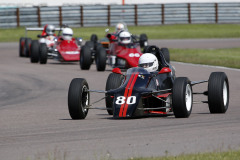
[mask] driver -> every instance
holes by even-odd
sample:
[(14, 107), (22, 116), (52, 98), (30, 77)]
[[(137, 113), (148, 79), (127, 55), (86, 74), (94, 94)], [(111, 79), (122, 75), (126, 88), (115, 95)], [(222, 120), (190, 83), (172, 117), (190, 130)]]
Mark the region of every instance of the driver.
[(122, 44), (126, 45), (132, 42), (131, 34), (129, 32), (125, 31), (124, 31), (120, 33), (119, 38), (119, 42)]
[(54, 35), (55, 30), (55, 26), (51, 25), (48, 25), (46, 28), (46, 33), (49, 37), (49, 35)]
[(146, 53), (142, 55), (139, 59), (139, 65), (137, 66), (145, 68), (148, 72), (154, 72), (158, 70), (159, 66), (158, 60), (156, 56), (151, 53)]
[(120, 32), (125, 30), (125, 25), (122, 23), (118, 23), (115, 28), (115, 34), (119, 34)]
[(73, 32), (74, 31), (70, 28), (64, 28), (62, 32), (62, 38), (65, 40), (72, 40)]
[(57, 36), (54, 34), (55, 30), (55, 26), (53, 25), (45, 25), (44, 29), (42, 33), (42, 36)]
[(114, 33), (110, 33), (105, 36), (111, 41), (109, 42), (117, 41), (121, 32), (126, 31), (128, 31), (126, 24), (123, 22), (121, 23), (117, 23), (115, 27), (115, 32)]

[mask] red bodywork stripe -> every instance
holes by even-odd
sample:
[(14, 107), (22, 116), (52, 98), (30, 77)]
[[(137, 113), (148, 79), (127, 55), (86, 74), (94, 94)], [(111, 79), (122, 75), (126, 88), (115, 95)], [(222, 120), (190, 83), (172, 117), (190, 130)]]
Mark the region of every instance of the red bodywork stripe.
[(158, 114), (167, 114), (167, 112), (157, 111), (149, 111), (149, 113)]
[[(125, 89), (124, 96), (125, 98), (127, 96), (128, 90), (129, 87), (134, 76), (134, 74), (132, 74), (127, 85)], [(123, 107), (124, 109), (125, 104), (126, 103), (122, 104), (120, 109), (119, 116), (120, 117), (122, 117)]]
[(169, 96), (171, 93), (167, 93), (159, 95), (157, 97), (165, 98)]
[[(127, 95), (126, 100), (127, 102), (127, 98), (131, 96), (132, 94), (133, 87), (136, 81), (139, 74), (140, 73), (136, 73), (134, 77), (133, 81), (130, 86), (129, 92), (128, 93), (128, 97)], [(126, 117), (126, 113), (128, 108), (128, 104), (126, 104), (124, 108), (123, 115), (123, 117)], [(125, 103), (126, 103), (126, 102), (125, 101)]]
[(119, 113), (119, 117), (126, 117), (127, 107), (128, 109), (128, 104), (126, 104), (127, 100), (127, 98), (131, 96), (133, 87), (135, 83), (139, 73), (135, 73), (137, 74), (132, 74), (128, 83), (125, 89), (124, 95), (125, 99), (125, 103), (121, 105), (120, 111)]

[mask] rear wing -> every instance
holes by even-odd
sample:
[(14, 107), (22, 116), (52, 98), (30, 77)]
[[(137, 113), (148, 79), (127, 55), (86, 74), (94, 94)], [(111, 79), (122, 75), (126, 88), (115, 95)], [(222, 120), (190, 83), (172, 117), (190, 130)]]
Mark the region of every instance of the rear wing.
[[(45, 29), (43, 28), (25, 28), (25, 37), (27, 37), (27, 32), (30, 31), (42, 31)], [(55, 31), (60, 31), (63, 29), (61, 28), (55, 28)]]

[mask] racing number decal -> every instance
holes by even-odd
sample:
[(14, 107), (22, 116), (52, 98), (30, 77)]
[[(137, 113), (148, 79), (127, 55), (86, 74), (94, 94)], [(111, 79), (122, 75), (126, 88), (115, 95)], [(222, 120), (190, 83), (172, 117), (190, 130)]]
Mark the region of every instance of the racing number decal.
[(117, 97), (117, 99), (115, 103), (119, 105), (121, 104), (125, 104), (123, 103), (127, 102), (125, 103), (129, 105), (130, 104), (135, 104), (136, 102), (136, 96), (132, 96), (128, 97), (127, 96), (127, 101), (125, 101), (126, 98), (124, 96), (121, 96)]
[(140, 54), (138, 53), (131, 53), (130, 52), (129, 57), (140, 57)]

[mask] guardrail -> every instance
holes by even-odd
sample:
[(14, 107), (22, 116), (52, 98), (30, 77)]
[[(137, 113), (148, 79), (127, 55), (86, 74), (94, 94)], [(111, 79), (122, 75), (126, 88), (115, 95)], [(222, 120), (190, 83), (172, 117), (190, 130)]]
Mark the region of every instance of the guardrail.
[(47, 7), (38, 7), (16, 8), (5, 8), (7, 9), (0, 8), (0, 28), (4, 28), (26, 26), (30, 27), (35, 26), (41, 27), (47, 23), (57, 25), (67, 24), (72, 27), (87, 26), (114, 26), (118, 21), (123, 21), (130, 25), (151, 25), (174, 24), (180, 24), (213, 23), (240, 23), (240, 3), (182, 3), (178, 4), (150, 4), (128, 5), (95, 5), (73, 6)]

